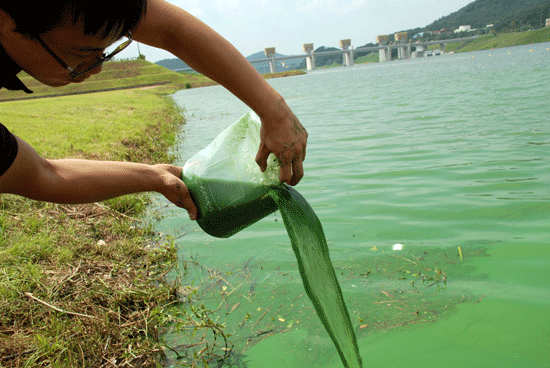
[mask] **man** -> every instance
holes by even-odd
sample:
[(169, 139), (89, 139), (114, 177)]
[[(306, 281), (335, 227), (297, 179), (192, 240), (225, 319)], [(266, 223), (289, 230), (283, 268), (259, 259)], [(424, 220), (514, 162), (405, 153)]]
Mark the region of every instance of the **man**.
[[(29, 91), (15, 75), (22, 69), (42, 83), (54, 87), (83, 81), (93, 74), (100, 73), (104, 49), (123, 36), (171, 52), (199, 72), (220, 83), (257, 113), (262, 120), (261, 141), (256, 160), (262, 171), (266, 168), (268, 155), (273, 152), (281, 164), (280, 180), (294, 186), (303, 178), (302, 162), (305, 158), (307, 133), (281, 96), (269, 85), (231, 44), (202, 22), (185, 11), (162, 0), (95, 0), (51, 0), (47, 2), (36, 2), (31, 5), (22, 1), (10, 1), (0, 5), (0, 87)], [(47, 160), (41, 157), (22, 139), (11, 134), (6, 127), (0, 125), (0, 193), (11, 193), (38, 200), (60, 203), (85, 203), (99, 201), (135, 192), (157, 191), (177, 205), (186, 209), (193, 220), (197, 218), (197, 209), (180, 177), (181, 169), (170, 165), (158, 165), (152, 166), (134, 163), (81, 160)], [(9, 121), (0, 122), (9, 126)]]

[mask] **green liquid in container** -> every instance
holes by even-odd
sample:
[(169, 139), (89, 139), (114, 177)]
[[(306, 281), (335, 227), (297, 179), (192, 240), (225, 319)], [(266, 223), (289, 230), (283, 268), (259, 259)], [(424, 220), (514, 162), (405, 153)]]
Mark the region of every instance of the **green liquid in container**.
[(330, 257), (328, 247), (320, 221), (307, 201), (294, 189), (286, 185), (268, 186), (208, 179), (182, 177), (199, 209), (198, 223), (205, 232), (216, 237), (227, 238), (279, 209), (289, 236), (306, 292), (313, 304), (318, 316), (335, 345), (345, 368), (361, 368), (362, 364), (355, 333)]

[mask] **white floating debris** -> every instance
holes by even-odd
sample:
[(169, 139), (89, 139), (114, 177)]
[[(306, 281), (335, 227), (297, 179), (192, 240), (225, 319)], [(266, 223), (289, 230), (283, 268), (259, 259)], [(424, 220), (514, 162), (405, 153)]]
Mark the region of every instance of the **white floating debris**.
[(106, 245), (106, 242), (103, 240), (99, 240), (97, 243), (98, 246), (102, 246)]
[(392, 248), (394, 251), (398, 251), (403, 249), (403, 245), (398, 243), (399, 244), (394, 244)]

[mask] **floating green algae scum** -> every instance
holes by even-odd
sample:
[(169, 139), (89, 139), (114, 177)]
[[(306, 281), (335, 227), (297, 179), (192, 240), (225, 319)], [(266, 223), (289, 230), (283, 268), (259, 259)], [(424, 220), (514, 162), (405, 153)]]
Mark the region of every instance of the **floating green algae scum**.
[[(201, 362), (205, 367), (216, 363), (218, 367), (249, 367), (246, 354), (249, 349), (263, 340), (299, 329), (308, 331), (301, 344), (309, 348), (310, 364), (322, 354), (331, 360), (336, 353), (317, 337), (323, 336), (322, 327), (328, 332), (345, 367), (362, 367), (361, 358), (358, 351), (356, 338), (381, 331), (437, 321), (445, 316), (458, 304), (479, 298), (467, 294), (459, 288), (447, 288), (453, 277), (462, 280), (475, 269), (470, 263), (473, 258), (486, 256), (485, 248), (472, 246), (460, 248), (407, 247), (411, 250), (398, 252), (373, 247), (367, 250), (368, 256), (346, 261), (346, 267), (334, 269), (330, 260), (327, 243), (319, 220), (305, 199), (295, 189), (285, 186), (271, 188), (269, 193), (279, 208), (296, 256), (297, 265), (251, 258), (245, 264), (225, 270), (206, 268), (194, 259), (185, 264), (186, 276), (195, 279), (195, 286), (179, 291), (181, 301), (189, 303), (189, 313), (194, 313), (193, 305), (203, 305), (209, 315), (199, 319), (200, 323), (193, 326), (180, 326), (178, 334), (172, 336), (167, 346), (177, 354), (173, 366), (198, 364), (196, 358), (208, 350), (218, 362)], [(345, 304), (340, 285), (345, 289)], [(210, 327), (205, 334), (204, 327)]]

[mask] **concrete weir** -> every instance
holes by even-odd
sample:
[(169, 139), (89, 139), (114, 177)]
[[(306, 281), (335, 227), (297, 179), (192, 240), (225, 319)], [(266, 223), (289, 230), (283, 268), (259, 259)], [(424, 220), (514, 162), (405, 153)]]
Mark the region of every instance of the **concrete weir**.
[[(394, 35), (393, 43), (389, 41), (389, 36), (385, 35), (377, 36), (376, 39), (377, 46), (369, 47), (362, 47), (354, 49), (351, 45), (351, 39), (344, 39), (340, 41), (340, 50), (324, 52), (315, 52), (313, 43), (309, 43), (303, 44), (303, 50), (306, 54), (298, 55), (280, 56), (276, 58), (275, 47), (265, 48), (265, 59), (261, 59), (250, 61), (252, 63), (268, 62), (271, 74), (276, 72), (276, 61), (288, 59), (305, 58), (308, 72), (316, 69), (316, 56), (341, 54), (343, 58), (343, 66), (354, 66), (355, 53), (360, 52), (379, 52), (379, 62), (387, 62), (392, 60), (392, 50), (397, 48), (397, 55), (399, 60), (436, 55), (440, 55), (444, 53), (445, 44), (452, 42), (472, 41), (480, 36), (444, 40), (409, 43), (407, 32), (402, 32)], [(427, 51), (429, 45), (438, 44), (441, 51)], [(412, 51), (414, 47), (415, 51)]]

